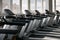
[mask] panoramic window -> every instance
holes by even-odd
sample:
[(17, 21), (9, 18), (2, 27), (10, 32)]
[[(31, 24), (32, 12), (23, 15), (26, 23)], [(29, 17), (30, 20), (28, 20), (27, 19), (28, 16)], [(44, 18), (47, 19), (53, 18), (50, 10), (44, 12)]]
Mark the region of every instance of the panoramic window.
[[(3, 6), (3, 11), (4, 9), (11, 9), (15, 14), (20, 14), (21, 11), (23, 14), (25, 14), (25, 10), (28, 10), (28, 0), (4, 0), (2, 1), (3, 4), (2, 6)], [(46, 9), (46, 0), (30, 0), (30, 10), (34, 10), (37, 9), (40, 12), (42, 13), (42, 12), (45, 12), (45, 9)], [(58, 9), (58, 6), (57, 9)], [(20, 6), (21, 5), (21, 6)], [(21, 7), (21, 8), (20, 7)], [(12, 8), (12, 9), (11, 9)]]

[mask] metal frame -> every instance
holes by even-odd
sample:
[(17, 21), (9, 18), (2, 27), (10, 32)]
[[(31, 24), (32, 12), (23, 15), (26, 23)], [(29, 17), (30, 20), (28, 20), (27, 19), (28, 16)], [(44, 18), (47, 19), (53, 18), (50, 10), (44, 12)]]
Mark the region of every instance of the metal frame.
[(54, 9), (53, 9), (55, 13), (56, 7), (56, 0), (53, 0), (54, 6), (53, 4)]
[(12, 2), (14, 1), (10, 0), (10, 8), (12, 11), (12, 5), (13, 3)]
[(52, 11), (52, 0), (49, 0), (49, 11), (53, 12)]
[(20, 13), (22, 13), (22, 0), (20, 0)]
[(0, 0), (0, 16), (2, 12), (2, 0)]
[(28, 10), (30, 10), (30, 0), (28, 0)]
[(37, 0), (35, 0), (35, 11), (37, 8)]

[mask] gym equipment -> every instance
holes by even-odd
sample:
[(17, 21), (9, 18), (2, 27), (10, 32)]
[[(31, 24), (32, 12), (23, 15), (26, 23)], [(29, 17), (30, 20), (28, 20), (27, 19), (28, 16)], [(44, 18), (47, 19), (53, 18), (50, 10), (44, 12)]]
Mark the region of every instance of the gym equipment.
[[(37, 33), (37, 32), (36, 31), (36, 33)], [(27, 38), (28, 38), (28, 37), (27, 36)]]
[[(6, 27), (3, 29), (1, 29), (0, 34), (1, 32), (3, 37), (3, 33), (4, 34), (15, 34), (19, 32), (16, 28), (18, 27), (16, 26), (14, 27), (12, 26), (12, 28), (10, 27)], [(19, 23), (15, 22), (8, 22), (7, 20), (7, 23), (5, 19), (2, 19), (5, 21), (0, 23), (6, 24), (13, 25), (18, 25), (22, 26), (25, 25), (22, 21), (21, 25), (20, 25), (20, 21)], [(15, 27), (15, 31), (14, 29)], [(23, 24), (24, 25), (22, 25), (22, 24)], [(21, 28), (22, 27), (20, 27), (20, 28)], [(6, 28), (7, 28), (7, 29), (6, 30)], [(19, 30), (20, 30), (20, 29), (19, 28)], [(4, 36), (5, 36), (6, 35), (4, 35)], [(4, 39), (5, 38), (3, 38), (3, 39)]]
[[(8, 24), (8, 23), (5, 23), (5, 24)], [(10, 22), (9, 22), (10, 23)], [(13, 23), (14, 24), (14, 23)], [(11, 24), (10, 24), (11, 25)]]
[(17, 15), (13, 13), (10, 9), (4, 9), (4, 10), (7, 15), (5, 16), (11, 16), (18, 17), (22, 17), (22, 18), (26, 16), (22, 15)]
[(40, 15), (41, 13), (37, 10), (35, 10), (36, 14), (36, 15)]
[(32, 14), (29, 10), (25, 10), (27, 16), (32, 15)]
[(12, 11), (8, 9), (4, 9), (4, 10), (7, 14), (8, 15), (15, 15)]

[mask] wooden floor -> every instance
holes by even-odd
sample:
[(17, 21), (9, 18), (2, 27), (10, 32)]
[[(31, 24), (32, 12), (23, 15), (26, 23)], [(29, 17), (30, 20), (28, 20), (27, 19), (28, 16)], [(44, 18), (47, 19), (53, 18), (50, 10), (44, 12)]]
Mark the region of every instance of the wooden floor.
[(56, 38), (50, 37), (46, 37), (44, 38), (31, 38), (28, 40), (60, 40), (60, 38)]

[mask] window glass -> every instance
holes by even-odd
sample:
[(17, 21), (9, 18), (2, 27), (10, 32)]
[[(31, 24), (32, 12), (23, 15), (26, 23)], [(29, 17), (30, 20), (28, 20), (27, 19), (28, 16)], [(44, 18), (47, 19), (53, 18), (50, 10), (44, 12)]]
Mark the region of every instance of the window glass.
[(30, 8), (31, 10), (35, 10), (35, 0), (30, 0)]
[(60, 12), (60, 0), (56, 0), (56, 10), (59, 10)]
[(2, 12), (4, 12), (4, 9), (10, 9), (10, 0), (2, 0)]
[(46, 7), (46, 0), (43, 0), (43, 10), (42, 8), (43, 13), (45, 13)]
[(29, 9), (28, 8), (28, 0), (22, 0), (22, 13), (25, 14), (25, 10)]
[(37, 0), (37, 10), (38, 10), (42, 13), (44, 13), (46, 8), (46, 0)]
[(54, 0), (52, 0), (52, 7), (53, 13), (55, 9), (54, 8)]
[(13, 0), (13, 8), (12, 9), (15, 14), (20, 14), (20, 0)]
[(41, 12), (42, 12), (42, 0), (37, 0), (37, 10)]

